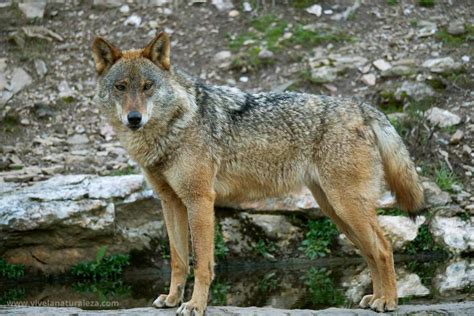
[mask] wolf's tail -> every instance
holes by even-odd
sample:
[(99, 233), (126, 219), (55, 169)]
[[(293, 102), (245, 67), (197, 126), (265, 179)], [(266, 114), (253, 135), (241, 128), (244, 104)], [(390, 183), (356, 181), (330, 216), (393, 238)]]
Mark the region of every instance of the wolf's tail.
[(382, 158), (386, 180), (391, 190), (394, 194), (400, 208), (408, 212), (411, 218), (415, 218), (416, 216), (423, 207), (424, 201), (424, 190), (420, 183), (414, 164), (410, 158), (408, 151), (401, 138), (398, 134), (395, 129), (385, 117), (372, 121), (372, 127), (377, 139), (378, 147)]

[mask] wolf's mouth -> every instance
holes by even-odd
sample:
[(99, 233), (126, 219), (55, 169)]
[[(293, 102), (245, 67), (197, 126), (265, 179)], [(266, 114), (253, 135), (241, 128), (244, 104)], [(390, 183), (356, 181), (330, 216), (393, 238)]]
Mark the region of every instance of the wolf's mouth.
[(135, 131), (139, 130), (143, 125), (141, 124), (134, 125), (130, 124), (127, 124), (127, 126), (130, 130)]

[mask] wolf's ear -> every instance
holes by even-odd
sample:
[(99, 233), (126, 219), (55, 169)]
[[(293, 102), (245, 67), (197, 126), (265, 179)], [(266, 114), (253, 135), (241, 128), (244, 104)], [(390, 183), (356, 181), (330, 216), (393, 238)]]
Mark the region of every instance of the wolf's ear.
[(95, 61), (97, 73), (100, 75), (108, 68), (114, 64), (122, 55), (121, 51), (116, 47), (104, 39), (100, 37), (96, 37), (94, 41), (92, 46), (93, 56)]
[(170, 70), (170, 40), (168, 34), (161, 32), (143, 49), (142, 56), (151, 60), (152, 62), (165, 70)]

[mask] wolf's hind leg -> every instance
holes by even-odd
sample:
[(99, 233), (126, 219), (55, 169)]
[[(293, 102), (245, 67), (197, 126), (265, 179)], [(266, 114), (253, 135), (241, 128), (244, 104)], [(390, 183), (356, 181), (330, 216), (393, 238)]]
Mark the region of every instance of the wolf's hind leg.
[(370, 197), (366, 196), (366, 191), (359, 190), (355, 187), (350, 187), (343, 190), (339, 190), (329, 189), (327, 193), (328, 200), (333, 208), (335, 214), (340, 221), (340, 226), (344, 227), (344, 232), (348, 237), (361, 251), (371, 270), (373, 278), (373, 284), (374, 294), (364, 297), (360, 303), (361, 307), (369, 307), (374, 310), (379, 312), (396, 310), (397, 304), (396, 276), (394, 268), (393, 255), (391, 245), (386, 239), (377, 219), (375, 208), (375, 201), (371, 201)]
[[(336, 225), (340, 231), (346, 235), (360, 250), (362, 245), (358, 245), (358, 240), (352, 237), (353, 235), (349, 233), (351, 228), (339, 217), (338, 217), (333, 208), (330, 204), (324, 192), (319, 185), (315, 184), (310, 185), (310, 189), (319, 206), (320, 206), (324, 214), (330, 218)], [(374, 259), (370, 255), (366, 253), (361, 250), (362, 255), (366, 261), (369, 267), (371, 274), (373, 286), (373, 294), (367, 295), (363, 298), (361, 302), (361, 307), (365, 308), (369, 306), (376, 299), (382, 297), (383, 293), (380, 275), (378, 270)], [(363, 301), (365, 306), (362, 306)]]

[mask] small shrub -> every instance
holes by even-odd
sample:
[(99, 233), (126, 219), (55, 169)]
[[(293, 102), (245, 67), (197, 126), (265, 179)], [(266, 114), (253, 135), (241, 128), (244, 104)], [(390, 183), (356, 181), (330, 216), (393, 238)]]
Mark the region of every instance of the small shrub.
[(311, 259), (314, 259), (318, 257), (323, 257), (330, 253), (329, 247), (334, 239), (339, 233), (335, 225), (329, 219), (325, 218), (320, 220), (309, 220), (308, 225), (309, 231), (305, 234), (305, 238), (302, 243), (300, 248), (305, 254), (305, 255)]
[(124, 267), (129, 265), (129, 256), (121, 254), (108, 256), (105, 256), (106, 246), (102, 246), (98, 251), (96, 256), (96, 260), (93, 262), (80, 263), (74, 266), (71, 271), (72, 275), (78, 278), (88, 280), (114, 279), (121, 276)]
[(228, 283), (223, 283), (216, 280), (216, 281), (212, 283), (210, 290), (210, 304), (214, 306), (222, 306), (227, 305), (227, 296), (228, 292), (231, 287)]
[(265, 257), (271, 256), (271, 253), (276, 251), (277, 249), (276, 244), (275, 246), (274, 242), (270, 241), (267, 242), (262, 239), (259, 239), (259, 240), (255, 246), (254, 245), (253, 249), (256, 254), (259, 254)]
[(228, 255), (229, 251), (229, 250), (225, 243), (222, 233), (221, 228), (219, 224), (216, 224), (215, 229), (215, 240), (214, 238), (215, 246), (214, 248), (215, 256), (218, 260), (223, 259)]
[(422, 224), (419, 228), (417, 237), (406, 246), (405, 252), (413, 255), (418, 254), (422, 252), (439, 252), (443, 253), (447, 251), (435, 242), (427, 224)]
[(329, 305), (334, 306), (340, 306), (344, 304), (346, 300), (344, 295), (341, 289), (330, 276), (332, 272), (324, 268), (320, 269), (311, 268), (304, 276), (304, 282), (309, 292), (310, 297), (312, 304), (325, 306)]
[(0, 259), (0, 276), (3, 277), (10, 279), (17, 279), (23, 276), (24, 276), (24, 267), (23, 265), (11, 264), (2, 259)]
[(268, 293), (278, 288), (278, 287), (280, 283), (274, 272), (266, 274), (262, 279), (260, 279), (257, 285), (258, 289), (264, 293)]
[(398, 0), (386, 0), (386, 3), (391, 6), (397, 5), (399, 2)]

